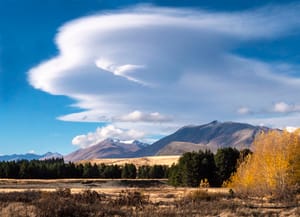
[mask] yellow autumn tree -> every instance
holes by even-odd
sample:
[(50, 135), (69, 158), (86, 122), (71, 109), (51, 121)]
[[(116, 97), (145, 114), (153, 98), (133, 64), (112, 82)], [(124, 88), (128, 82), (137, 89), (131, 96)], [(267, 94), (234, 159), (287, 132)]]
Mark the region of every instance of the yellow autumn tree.
[(300, 173), (300, 147), (299, 130), (293, 133), (277, 131), (276, 130), (262, 133), (257, 137), (252, 145), (253, 154), (248, 156), (246, 160), (242, 163), (240, 165), (236, 173), (230, 178), (229, 187), (233, 188), (238, 192), (249, 195), (264, 196), (269, 195), (278, 196), (282, 196), (293, 190), (295, 186), (299, 183)]
[(293, 136), (293, 141), (290, 147), (290, 152), (292, 157), (291, 157), (290, 161), (289, 174), (291, 178), (291, 182), (290, 184), (297, 187), (300, 183), (300, 129), (298, 129), (292, 134)]

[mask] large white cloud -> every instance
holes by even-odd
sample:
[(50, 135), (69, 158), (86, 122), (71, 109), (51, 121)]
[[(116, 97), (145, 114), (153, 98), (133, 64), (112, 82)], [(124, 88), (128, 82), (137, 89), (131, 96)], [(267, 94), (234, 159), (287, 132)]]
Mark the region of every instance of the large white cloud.
[(243, 57), (231, 51), (246, 44), (264, 40), (273, 40), (300, 30), (299, 4), (284, 6), (271, 6), (254, 10), (229, 13), (182, 9), (170, 9), (151, 7), (143, 7), (85, 17), (72, 21), (60, 27), (55, 42), (59, 51), (59, 55), (44, 62), (29, 70), (29, 82), (33, 87), (55, 95), (64, 95), (76, 100), (74, 106), (85, 110), (81, 112), (63, 115), (58, 119), (66, 121), (99, 122), (113, 122), (116, 126), (144, 128), (146, 133), (154, 133), (151, 129), (156, 129), (155, 133), (185, 123), (205, 122), (214, 119), (232, 120), (237, 119), (237, 112), (248, 115), (248, 105), (254, 110), (261, 110), (270, 106), (275, 102), (287, 101), (297, 103), (299, 100), (300, 78), (291, 74), (292, 70), (299, 69), (298, 65), (280, 62), (266, 62), (262, 60)]
[(108, 138), (124, 140), (133, 140), (142, 138), (145, 136), (143, 132), (141, 132), (133, 130), (129, 130), (118, 128), (112, 125), (108, 125), (108, 126), (97, 128), (95, 132), (91, 132), (87, 134), (83, 135), (79, 135), (73, 138), (72, 143), (72, 144), (81, 147), (79, 148), (84, 148), (89, 147), (98, 143)]

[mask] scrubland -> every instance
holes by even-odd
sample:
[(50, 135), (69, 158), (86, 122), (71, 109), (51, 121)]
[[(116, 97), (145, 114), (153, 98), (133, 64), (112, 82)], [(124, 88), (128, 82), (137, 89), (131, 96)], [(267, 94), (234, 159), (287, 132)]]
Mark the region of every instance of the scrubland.
[(165, 184), (165, 180), (120, 180), (74, 179), (66, 180), (1, 180), (0, 201), (0, 217), (7, 217), (77, 217), (114, 216), (125, 217), (172, 216), (233, 216), (300, 216), (300, 210), (297, 196), (294, 200), (284, 201), (273, 201), (267, 198), (249, 198), (237, 196), (231, 189), (225, 188), (177, 188), (171, 187)]

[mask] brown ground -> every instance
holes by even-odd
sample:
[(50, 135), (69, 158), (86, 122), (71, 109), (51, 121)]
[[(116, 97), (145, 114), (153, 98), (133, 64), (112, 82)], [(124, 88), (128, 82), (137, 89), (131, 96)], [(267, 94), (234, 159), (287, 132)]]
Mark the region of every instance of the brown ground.
[(176, 156), (153, 156), (137, 158), (117, 158), (103, 159), (85, 160), (77, 162), (79, 163), (84, 163), (82, 164), (89, 162), (93, 164), (96, 163), (96, 164), (100, 164), (102, 163), (110, 165), (114, 164), (119, 165), (123, 165), (126, 163), (131, 163), (137, 165), (135, 166), (148, 165), (152, 166), (155, 165), (166, 165), (170, 166), (175, 163), (177, 163), (177, 162), (180, 157), (179, 155), (174, 155)]

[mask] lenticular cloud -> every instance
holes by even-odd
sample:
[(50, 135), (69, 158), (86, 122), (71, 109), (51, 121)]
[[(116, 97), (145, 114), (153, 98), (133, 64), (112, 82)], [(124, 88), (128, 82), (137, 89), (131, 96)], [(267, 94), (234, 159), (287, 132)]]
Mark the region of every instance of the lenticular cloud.
[[(300, 89), (300, 78), (289, 76), (289, 72), (273, 63), (264, 62), (258, 58), (252, 59), (235, 54), (231, 51), (249, 42), (254, 43), (261, 40), (272, 40), (280, 37), (300, 27), (299, 22), (300, 18), (298, 5), (291, 5), (284, 7), (267, 7), (256, 10), (228, 13), (212, 12), (200, 10), (172, 9), (149, 7), (145, 7), (113, 12), (109, 14), (100, 14), (81, 18), (70, 22), (60, 27), (55, 40), (59, 53), (56, 57), (45, 61), (29, 70), (29, 82), (34, 87), (54, 95), (65, 95), (75, 100), (74, 106), (84, 110), (80, 112), (59, 116), (59, 120), (70, 121), (93, 122), (108, 122), (121, 123), (123, 127), (127, 122), (167, 125), (175, 117), (182, 122), (190, 122), (205, 121), (222, 117), (226, 119), (235, 119), (236, 111), (248, 105), (255, 109), (266, 107), (277, 101), (295, 99)], [(243, 111), (239, 114), (250, 114)]]

